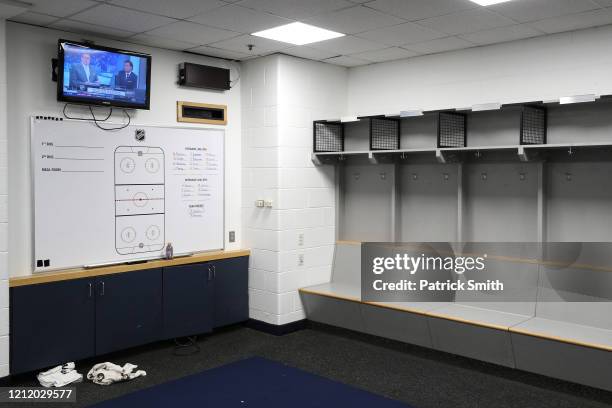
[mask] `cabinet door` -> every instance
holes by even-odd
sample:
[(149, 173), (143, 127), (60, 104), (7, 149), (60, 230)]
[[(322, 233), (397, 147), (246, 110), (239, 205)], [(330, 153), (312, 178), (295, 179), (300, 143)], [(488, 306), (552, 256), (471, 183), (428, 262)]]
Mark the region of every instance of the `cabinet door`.
[(221, 260), (212, 262), (214, 271), (214, 327), (218, 327), (237, 323), (248, 320), (249, 315), (248, 306), (248, 257), (240, 257)]
[(43, 284), (39, 284), (10, 288), (10, 307), (11, 356), (10, 361), (12, 375), (89, 357), (94, 355), (94, 317), (95, 313), (92, 280), (86, 279), (79, 279)]
[(182, 337), (212, 331), (212, 269), (209, 263), (182, 265), (164, 268), (163, 275), (164, 299), (163, 305), (164, 327), (164, 338), (171, 338)]
[(95, 290), (96, 294), (96, 354), (103, 354), (114, 351), (159, 340), (162, 336), (162, 268), (114, 274), (96, 278)]

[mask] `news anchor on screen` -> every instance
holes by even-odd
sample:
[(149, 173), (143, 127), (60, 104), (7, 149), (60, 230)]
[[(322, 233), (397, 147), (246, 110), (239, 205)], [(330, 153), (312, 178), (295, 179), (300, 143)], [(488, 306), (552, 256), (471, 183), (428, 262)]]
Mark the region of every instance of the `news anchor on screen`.
[(82, 53), (80, 63), (75, 63), (71, 65), (70, 72), (70, 88), (77, 88), (81, 85), (95, 83), (99, 82), (95, 68), (90, 64), (91, 60), (91, 56), (87, 53)]
[(137, 83), (138, 79), (137, 75), (132, 72), (133, 68), (133, 64), (130, 60), (126, 60), (123, 65), (123, 70), (118, 73), (115, 78), (115, 88), (123, 88), (127, 90), (133, 90), (137, 87)]

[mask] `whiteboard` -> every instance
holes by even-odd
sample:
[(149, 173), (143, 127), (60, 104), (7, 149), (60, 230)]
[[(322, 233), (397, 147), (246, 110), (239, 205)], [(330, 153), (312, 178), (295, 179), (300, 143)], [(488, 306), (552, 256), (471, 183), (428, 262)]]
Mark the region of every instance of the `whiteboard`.
[[(32, 117), (31, 122), (31, 143), (34, 207), (34, 247), (33, 268), (35, 272), (74, 267), (98, 265), (159, 258), (165, 255), (166, 244), (171, 243), (176, 255), (224, 248), (224, 131), (215, 129), (139, 126), (131, 126), (118, 131), (104, 131), (87, 122), (64, 120), (52, 120)], [(137, 141), (136, 132), (145, 134), (144, 140)]]

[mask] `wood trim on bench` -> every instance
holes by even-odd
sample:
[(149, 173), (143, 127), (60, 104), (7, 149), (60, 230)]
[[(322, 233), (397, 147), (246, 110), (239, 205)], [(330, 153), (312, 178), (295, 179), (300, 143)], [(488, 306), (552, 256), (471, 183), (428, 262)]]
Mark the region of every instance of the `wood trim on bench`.
[(300, 288), (298, 292), (303, 293), (315, 295), (328, 297), (336, 299), (341, 300), (349, 301), (359, 303), (364, 303), (358, 298), (354, 298), (354, 297), (338, 295), (327, 292), (320, 291), (316, 291), (308, 289)]
[(514, 327), (512, 327), (508, 330), (512, 333), (530, 336), (544, 339), (554, 341), (560, 342), (573, 345), (597, 349), (605, 351), (612, 351), (612, 346), (595, 343), (584, 342), (550, 335), (544, 334), (545, 333), (534, 332)]
[(92, 268), (79, 268), (38, 273), (32, 275), (10, 278), (9, 283), (9, 287), (16, 287), (37, 284), (48, 283), (82, 278), (86, 278), (141, 270), (205, 262), (238, 257), (249, 256), (251, 250), (244, 250), (213, 251), (194, 254), (190, 256), (180, 257), (168, 260), (162, 259), (130, 264), (122, 264), (107, 266), (103, 266)]
[(426, 311), (410, 308), (398, 306), (389, 305), (376, 302), (361, 302), (364, 304), (376, 307), (388, 309), (396, 311), (406, 312), (420, 315), (427, 316), (427, 312)]

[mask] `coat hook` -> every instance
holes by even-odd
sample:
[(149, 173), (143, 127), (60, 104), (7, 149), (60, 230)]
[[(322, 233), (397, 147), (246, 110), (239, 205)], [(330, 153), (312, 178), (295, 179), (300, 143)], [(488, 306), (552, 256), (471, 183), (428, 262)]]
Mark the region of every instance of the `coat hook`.
[(484, 181), (488, 180), (487, 179), (487, 174), (488, 173), (485, 172), (481, 173), (481, 179)]
[(355, 180), (359, 180), (360, 176), (360, 173), (354, 173), (353, 175)]
[(568, 172), (569, 173), (565, 173), (566, 179), (568, 181), (572, 181), (572, 174)]
[(449, 179), (449, 174), (447, 173), (443, 173), (443, 177), (445, 181), (448, 181)]
[(403, 160), (407, 159), (406, 158), (406, 153), (404, 152), (402, 152), (400, 158)]
[(417, 180), (418, 178), (418, 177), (417, 173), (412, 173), (412, 178), (413, 180)]
[(568, 150), (568, 155), (571, 156), (574, 154), (572, 147), (571, 145)]
[(524, 172), (520, 172), (522, 173), (519, 173), (519, 177), (521, 181), (524, 181), (526, 178), (526, 174)]
[(481, 156), (481, 152), (480, 151), (476, 151), (475, 153), (475, 157), (478, 158), (482, 157)]
[(345, 160), (345, 156), (342, 154), (340, 154), (339, 159), (339, 161), (343, 161)]
[(380, 173), (380, 178), (383, 180), (387, 179), (386, 178), (386, 174), (387, 173), (384, 172)]

